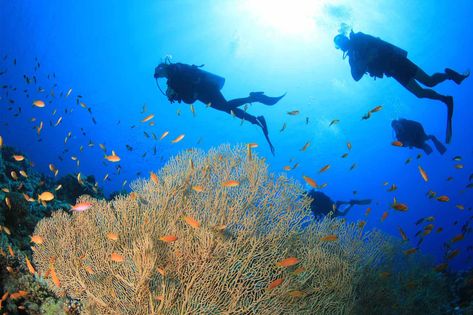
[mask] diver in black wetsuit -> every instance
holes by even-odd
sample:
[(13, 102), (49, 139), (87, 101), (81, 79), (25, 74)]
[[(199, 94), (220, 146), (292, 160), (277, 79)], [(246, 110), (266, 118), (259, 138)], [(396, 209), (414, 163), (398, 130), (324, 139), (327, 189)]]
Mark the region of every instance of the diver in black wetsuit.
[(267, 105), (275, 105), (284, 95), (277, 97), (268, 97), (262, 92), (251, 92), (248, 97), (235, 99), (227, 101), (220, 91), (225, 83), (225, 79), (217, 75), (201, 70), (202, 66), (190, 65), (179, 63), (170, 63), (168, 59), (167, 61), (156, 66), (154, 76), (156, 79), (164, 77), (167, 78), (167, 87), (166, 95), (171, 103), (184, 101), (185, 103), (190, 104), (198, 100), (216, 109), (233, 115), (239, 118), (261, 127), (271, 150), (273, 156), (275, 151), (269, 137), (268, 130), (264, 116), (254, 117), (238, 107), (248, 103), (258, 102)]
[(403, 147), (408, 147), (410, 148), (415, 147), (424, 150), (425, 153), (428, 154), (432, 153), (432, 149), (426, 142), (431, 139), (438, 152), (443, 155), (446, 151), (445, 147), (435, 136), (426, 134), (422, 125), (418, 122), (400, 118), (402, 119), (394, 120), (392, 121), (391, 125), (395, 132), (397, 140), (403, 144)]
[(452, 96), (444, 96), (431, 89), (422, 88), (418, 82), (428, 87), (432, 87), (446, 80), (452, 80), (457, 84), (461, 84), (463, 80), (469, 76), (469, 72), (465, 74), (461, 74), (447, 67), (443, 73), (436, 73), (430, 76), (410, 60), (407, 57), (407, 51), (395, 46), (380, 39), (360, 32), (354, 33), (352, 30), (349, 36), (342, 34), (335, 36), (334, 41), (337, 49), (341, 49), (344, 53), (344, 59), (347, 54), (351, 68), (351, 73), (355, 81), (359, 81), (365, 73), (369, 73), (373, 77), (382, 78), (384, 74), (395, 79), (418, 98), (427, 98), (441, 101), (446, 104), (448, 109), (447, 120), (446, 142), (450, 143), (452, 132), (452, 119), (454, 106)]
[[(329, 197), (325, 194), (319, 191), (312, 189), (307, 193), (309, 197), (313, 199), (310, 206), (311, 210), (315, 217), (327, 216), (330, 212), (332, 217), (342, 216), (346, 215), (351, 208), (355, 205), (366, 205), (371, 203), (371, 199), (340, 201), (335, 202)], [(342, 211), (339, 207), (343, 205), (349, 205)]]

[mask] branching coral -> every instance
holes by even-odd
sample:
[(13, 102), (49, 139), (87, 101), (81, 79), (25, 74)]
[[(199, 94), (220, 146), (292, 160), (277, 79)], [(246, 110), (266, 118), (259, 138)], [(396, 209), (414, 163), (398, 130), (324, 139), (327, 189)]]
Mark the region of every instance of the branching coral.
[[(134, 182), (132, 193), (109, 202), (83, 197), (81, 201), (93, 203), (93, 207), (84, 212), (71, 214), (57, 212), (37, 225), (35, 234), (44, 237), (44, 243), (38, 246), (33, 258), (37, 268), (43, 274), (57, 275), (56, 284), (48, 278), (49, 287), (59, 294), (64, 294), (82, 300), (90, 313), (115, 314), (335, 314), (352, 312), (356, 299), (356, 288), (367, 265), (379, 263), (383, 252), (383, 239), (377, 233), (364, 233), (356, 226), (339, 220), (327, 218), (302, 229), (302, 224), (309, 211), (310, 198), (303, 197), (301, 186), (285, 177), (269, 174), (263, 159), (256, 156), (249, 157), (245, 147), (221, 146), (206, 153), (194, 150), (185, 152), (172, 159), (153, 180)], [(282, 267), (276, 264), (289, 257), (297, 257), (292, 266)], [(177, 237), (174, 242), (165, 242), (164, 236)], [(335, 241), (323, 240), (327, 235), (335, 235)], [(278, 279), (279, 284), (268, 290), (268, 286)]]

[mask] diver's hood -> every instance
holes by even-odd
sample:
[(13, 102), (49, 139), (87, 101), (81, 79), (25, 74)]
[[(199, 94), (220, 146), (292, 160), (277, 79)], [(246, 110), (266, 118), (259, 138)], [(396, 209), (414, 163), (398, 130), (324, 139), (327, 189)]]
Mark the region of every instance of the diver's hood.
[(155, 69), (154, 78), (160, 78), (165, 76), (165, 69), (167, 66), (168, 65), (164, 63), (160, 63)]

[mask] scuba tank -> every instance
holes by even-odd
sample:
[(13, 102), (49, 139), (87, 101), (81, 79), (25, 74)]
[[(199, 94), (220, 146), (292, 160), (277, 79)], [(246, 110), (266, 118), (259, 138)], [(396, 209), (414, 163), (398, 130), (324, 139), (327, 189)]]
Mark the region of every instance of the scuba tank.
[(222, 89), (225, 83), (225, 78), (222, 77), (212, 73), (203, 70), (200, 68), (204, 66), (202, 65), (200, 66), (192, 65), (198, 72), (198, 77), (199, 77), (201, 81), (200, 83), (205, 85), (209, 85), (218, 88), (218, 91)]

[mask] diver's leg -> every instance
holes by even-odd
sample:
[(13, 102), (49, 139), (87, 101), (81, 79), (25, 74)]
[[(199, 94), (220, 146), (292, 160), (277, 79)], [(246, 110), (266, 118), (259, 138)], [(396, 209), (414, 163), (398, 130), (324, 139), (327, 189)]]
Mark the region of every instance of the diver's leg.
[(451, 138), (452, 134), (452, 120), (454, 107), (453, 100), (453, 96), (448, 96), (442, 95), (431, 89), (425, 89), (420, 86), (413, 78), (405, 85), (405, 88), (419, 98), (427, 98), (441, 101), (447, 105), (448, 112), (447, 115), (446, 143), (450, 143)]
[(446, 96), (442, 95), (431, 89), (427, 89), (423, 88), (413, 79), (412, 79), (405, 85), (405, 88), (415, 95), (416, 97), (421, 98), (427, 98), (435, 100), (439, 100), (447, 104), (449, 96)]
[(447, 150), (445, 146), (434, 136), (433, 135), (429, 135), (428, 138), (433, 142), (435, 147), (439, 153), (443, 155), (446, 151)]
[(223, 95), (218, 102), (214, 102), (210, 101), (212, 107), (218, 110), (226, 112), (231, 114), (240, 119), (245, 120), (253, 124), (255, 124), (262, 128), (265, 137), (270, 147), (270, 149), (273, 155), (275, 154), (275, 150), (269, 138), (269, 135), (267, 127), (266, 122), (263, 116), (256, 117), (239, 108), (230, 106), (227, 101), (222, 102)]
[(449, 68), (446, 68), (444, 73), (436, 73), (430, 76), (425, 72), (422, 69), (418, 68), (414, 78), (423, 84), (429, 87), (433, 87), (442, 82), (446, 80), (453, 80), (457, 84), (461, 84), (465, 79), (469, 77), (470, 73), (469, 70), (466, 74), (461, 74)]
[(430, 155), (433, 151), (431, 147), (425, 142), (424, 142), (421, 147), (422, 150), (428, 155)]
[(440, 83), (445, 81), (445, 80), (449, 79), (449, 76), (445, 73), (436, 73), (432, 75), (429, 75), (421, 69), (419, 67), (414, 77), (414, 79), (418, 81), (426, 86), (431, 87), (433, 87)]

